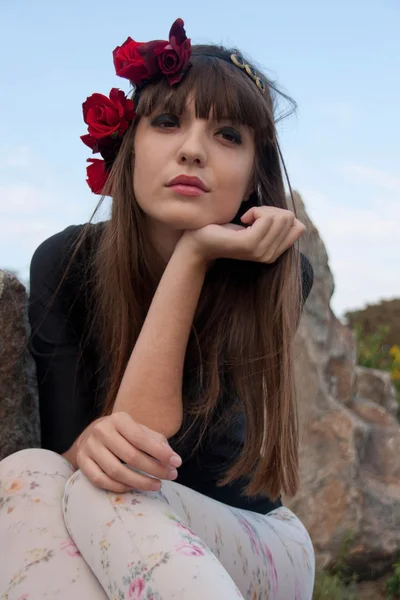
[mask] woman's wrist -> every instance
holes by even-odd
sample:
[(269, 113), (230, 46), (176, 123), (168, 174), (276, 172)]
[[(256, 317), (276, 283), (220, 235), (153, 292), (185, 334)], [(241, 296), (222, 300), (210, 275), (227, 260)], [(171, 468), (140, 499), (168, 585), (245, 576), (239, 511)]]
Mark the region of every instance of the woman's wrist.
[(185, 260), (193, 264), (195, 268), (197, 267), (201, 270), (207, 271), (213, 260), (207, 257), (201, 250), (200, 246), (191, 234), (191, 231), (185, 231), (178, 242), (174, 253), (181, 253)]

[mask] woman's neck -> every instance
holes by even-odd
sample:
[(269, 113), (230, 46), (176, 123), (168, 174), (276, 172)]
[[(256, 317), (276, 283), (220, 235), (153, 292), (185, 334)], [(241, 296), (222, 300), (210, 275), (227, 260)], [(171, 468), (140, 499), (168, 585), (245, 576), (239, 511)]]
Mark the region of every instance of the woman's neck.
[(175, 249), (176, 245), (183, 234), (183, 230), (175, 230), (160, 222), (152, 219), (147, 219), (147, 228), (152, 244), (157, 252), (166, 263), (168, 263)]

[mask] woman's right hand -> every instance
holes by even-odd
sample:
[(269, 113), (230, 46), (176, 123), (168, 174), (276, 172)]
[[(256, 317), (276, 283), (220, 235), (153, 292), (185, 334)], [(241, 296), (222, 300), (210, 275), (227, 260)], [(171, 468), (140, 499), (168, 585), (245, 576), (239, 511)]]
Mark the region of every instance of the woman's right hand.
[(185, 230), (176, 247), (185, 247), (185, 255), (189, 254), (188, 250), (208, 264), (219, 258), (226, 258), (272, 264), (302, 236), (305, 231), (305, 226), (297, 219), (292, 211), (271, 206), (256, 206), (249, 209), (240, 219), (247, 227), (231, 223), (221, 224), (210, 224), (196, 230)]
[[(126, 412), (116, 412), (111, 415), (99, 418), (89, 425), (80, 436), (76, 442), (76, 462), (78, 467), (95, 486), (118, 493), (122, 493), (133, 489), (141, 491), (156, 491), (161, 489), (161, 479), (174, 480), (177, 476), (176, 468), (182, 464), (181, 458), (172, 450), (165, 436), (136, 422)], [(142, 471), (144, 474), (136, 472), (129, 467)]]

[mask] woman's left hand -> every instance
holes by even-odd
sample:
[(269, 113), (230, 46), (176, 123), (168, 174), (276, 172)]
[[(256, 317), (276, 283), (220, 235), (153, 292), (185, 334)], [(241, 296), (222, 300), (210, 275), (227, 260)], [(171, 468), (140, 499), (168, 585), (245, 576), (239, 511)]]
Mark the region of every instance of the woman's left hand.
[(196, 230), (186, 230), (178, 244), (188, 244), (196, 255), (207, 263), (219, 258), (228, 258), (272, 264), (301, 237), (306, 228), (295, 216), (290, 210), (266, 206), (252, 207), (242, 216), (241, 221), (248, 226), (243, 227), (230, 223), (222, 225), (211, 224)]

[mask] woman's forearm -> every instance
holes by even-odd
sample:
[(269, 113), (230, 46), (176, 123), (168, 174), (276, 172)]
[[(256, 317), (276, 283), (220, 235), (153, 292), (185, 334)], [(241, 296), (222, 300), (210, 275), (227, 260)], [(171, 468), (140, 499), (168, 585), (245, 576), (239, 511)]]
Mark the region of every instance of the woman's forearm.
[(179, 242), (164, 272), (155, 294), (140, 334), (131, 355), (116, 398), (113, 411), (125, 411), (135, 420), (164, 435), (168, 438), (175, 434), (181, 426), (183, 417), (182, 398), (182, 383), (184, 359), (191, 327), (207, 269), (206, 264), (187, 251)]

